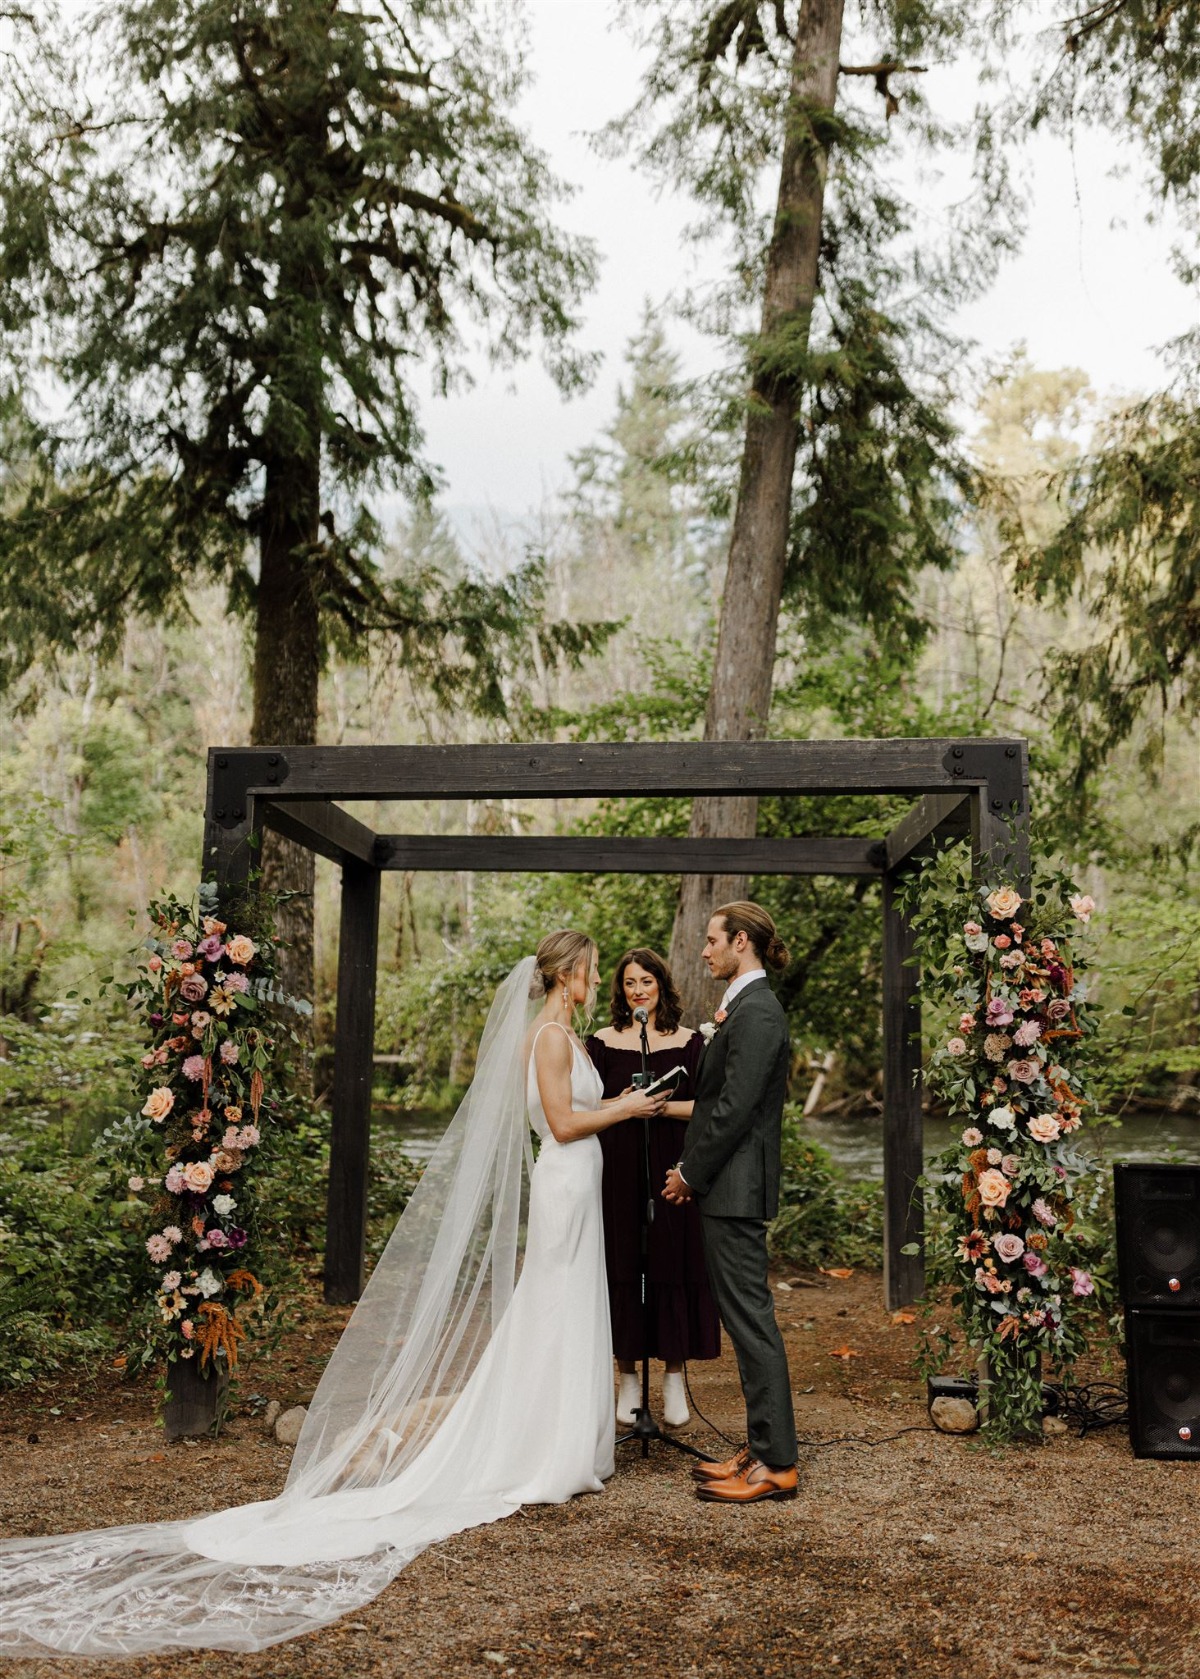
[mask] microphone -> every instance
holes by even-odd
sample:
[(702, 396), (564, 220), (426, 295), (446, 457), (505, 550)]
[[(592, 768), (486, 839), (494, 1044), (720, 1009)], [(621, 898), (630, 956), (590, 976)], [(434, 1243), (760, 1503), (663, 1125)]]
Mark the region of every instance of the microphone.
[(638, 1007), (633, 1012), (633, 1020), (642, 1025), (648, 1024), (648, 1010), (644, 1007)]

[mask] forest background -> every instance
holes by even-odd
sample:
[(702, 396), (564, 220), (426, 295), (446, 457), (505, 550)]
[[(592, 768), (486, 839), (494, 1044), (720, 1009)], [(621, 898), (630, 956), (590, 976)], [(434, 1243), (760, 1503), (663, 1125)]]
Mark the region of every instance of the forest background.
[[(1073, 367), (1037, 367), (1021, 346), (988, 358), (950, 332), (956, 311), (987, 296), (1003, 260), (1019, 249), (1026, 204), (1012, 161), (1031, 128), (1106, 129), (1136, 153), (1151, 213), (1172, 216), (1174, 273), (1195, 288), (1195, 122), (1185, 91), (1198, 40), (1185, 16), (1116, 4), (1069, 24), (1047, 7), (864, 7), (847, 21), (842, 56), (844, 127), (818, 136), (830, 159), (818, 277), (803, 344), (775, 369), (802, 418), (762, 732), (776, 738), (1015, 733), (1029, 738), (1038, 840), (1100, 903), (1096, 993), (1105, 1012), (1104, 1085), (1109, 1116), (1142, 1102), (1195, 1112), (1200, 1071), (1196, 646), (1200, 636), (1200, 451), (1194, 339), (1175, 335), (1158, 389), (1112, 397)], [(405, 22), (479, 50), (463, 75), (505, 64), (490, 100), (439, 113), (438, 145), (486, 151), (496, 180), (525, 195), (496, 245), (493, 299), (463, 261), (372, 392), (383, 442), (328, 419), (343, 471), (357, 520), (336, 543), (313, 639), (310, 734), (324, 743), (694, 738), (713, 725), (714, 669), (752, 385), (769, 337), (754, 338), (768, 253), (795, 8), (747, 3), (700, 10), (663, 3), (641, 11), (638, 102), (597, 141), (691, 204), (706, 280), (671, 290), (649, 273), (608, 417), (536, 508), (468, 520), (448, 510), (421, 427), (438, 396), (418, 399), (395, 367), (422, 353), (448, 393), (470, 363), (456, 309), (510, 362), (540, 341), (567, 389), (590, 371), (571, 345), (595, 254), (552, 220), (553, 183), (512, 114), (523, 56), (505, 16), (485, 39), (457, 6), (399, 8)], [(141, 1284), (138, 1221), (116, 1165), (137, 1044), (107, 974), (124, 972), (156, 890), (191, 893), (198, 872), (206, 747), (272, 738), (271, 707), (290, 682), (287, 644), (264, 644), (262, 597), (270, 546), (253, 553), (245, 500), (153, 499), (188, 470), (169, 413), (134, 498), (126, 475), (103, 520), (78, 521), (78, 485), (114, 482), (113, 459), (70, 424), (69, 393), (91, 391), (80, 417), (134, 435), (108, 377), (119, 366), (149, 406), (167, 346), (101, 296), (89, 320), (45, 234), (100, 149), (94, 134), (51, 184), (30, 132), (70, 133), (37, 88), (38, 53), (63, 54), (69, 30), (22, 38), (16, 19), (4, 211), (6, 372), (0, 777), (0, 1379), (23, 1379), (80, 1344), (108, 1344)], [(671, 946), (679, 882), (625, 877), (494, 878), (387, 875), (377, 1025), (380, 1097), (394, 1105), (449, 1110), (470, 1076), (470, 1051), (495, 981), (544, 929), (567, 922), (596, 934), (605, 970), (630, 943)], [(820, 1075), (825, 1106), (877, 1104), (880, 1060), (878, 906), (871, 882), (773, 879), (751, 882), (794, 950), (780, 989), (792, 1022), (798, 1102)], [(318, 1247), (336, 955), (336, 875), (320, 862), (311, 885), (312, 1082), (290, 1106), (276, 1159), (275, 1217), (307, 1264)], [(411, 806), (366, 821), (423, 832), (688, 832), (686, 801)], [(887, 800), (762, 800), (759, 833), (882, 833), (895, 812)], [(952, 122), (922, 97), (916, 60), (970, 63), (981, 99)], [(155, 47), (182, 17), (233, 15), (232, 5), (130, 0), (117, 8)], [(957, 150), (973, 160), (936, 225), (918, 196)], [(376, 1240), (412, 1178), (391, 1150), (375, 1190)], [(835, 1257), (839, 1188), (821, 1202), (823, 1258)], [(305, 6), (250, 8), (312, 30)], [(120, 285), (139, 285), (147, 254), (128, 253)], [(833, 1182), (810, 1150), (812, 1181)]]

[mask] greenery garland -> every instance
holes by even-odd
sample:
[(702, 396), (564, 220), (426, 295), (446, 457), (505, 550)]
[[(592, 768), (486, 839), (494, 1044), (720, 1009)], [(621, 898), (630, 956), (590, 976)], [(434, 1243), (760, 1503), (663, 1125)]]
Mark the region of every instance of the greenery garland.
[(155, 1297), (161, 1323), (155, 1344), (168, 1362), (195, 1359), (200, 1370), (235, 1369), (248, 1318), (259, 1308), (264, 1290), (253, 1272), (254, 1170), (262, 1137), (266, 1082), (277, 1044), (261, 1019), (261, 1004), (280, 999), (275, 980), (277, 940), (264, 930), (234, 930), (218, 917), (215, 886), (204, 884), (194, 906), (169, 895), (150, 904), (151, 931), (139, 976), (128, 989), (145, 1014), (148, 1046), (140, 1061), (145, 1079), (141, 1115), (162, 1137), (165, 1168), (157, 1181), (131, 1176), (130, 1193), (147, 1196), (153, 1227), (144, 1247), (159, 1272)]
[[(964, 1338), (989, 1365), (988, 1428), (993, 1437), (1008, 1438), (1040, 1430), (1043, 1356), (1064, 1375), (1087, 1344), (1085, 1320), (1094, 1311), (1096, 1284), (1086, 1258), (1076, 1210), (1095, 1165), (1078, 1147), (1077, 1135), (1092, 1103), (1087, 1063), (1096, 1021), (1087, 999), (1085, 933), (1096, 905), (1063, 874), (1043, 874), (1026, 897), (1012, 883), (979, 884), (960, 872), (937, 904), (914, 914), (922, 950), (922, 991), (952, 1016), (929, 1060), (927, 1086), (964, 1125), (960, 1139), (933, 1162), (926, 1181), (942, 1217), (933, 1222), (926, 1258), (932, 1287), (948, 1285)], [(942, 1359), (951, 1351), (950, 1333), (936, 1330)]]

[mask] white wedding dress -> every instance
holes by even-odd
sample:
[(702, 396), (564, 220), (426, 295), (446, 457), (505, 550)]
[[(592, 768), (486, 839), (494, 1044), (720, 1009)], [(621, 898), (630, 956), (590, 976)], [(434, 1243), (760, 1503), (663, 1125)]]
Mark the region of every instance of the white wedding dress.
[[(369, 1601), (422, 1549), (458, 1531), (505, 1517), (525, 1503), (552, 1503), (600, 1488), (615, 1466), (612, 1364), (600, 1197), (602, 1155), (595, 1135), (562, 1145), (551, 1136), (540, 1101), (532, 1057), (524, 1067), (531, 957), (501, 986), (482, 1040), (475, 1081), (429, 1165), (328, 1365), (311, 1407), (282, 1495), (200, 1519), (0, 1543), (0, 1654), (114, 1656), (186, 1647), (252, 1651), (314, 1629)], [(577, 1112), (599, 1106), (603, 1084), (588, 1058), (572, 1037), (572, 1104)], [(541, 1141), (531, 1169), (530, 1124)]]

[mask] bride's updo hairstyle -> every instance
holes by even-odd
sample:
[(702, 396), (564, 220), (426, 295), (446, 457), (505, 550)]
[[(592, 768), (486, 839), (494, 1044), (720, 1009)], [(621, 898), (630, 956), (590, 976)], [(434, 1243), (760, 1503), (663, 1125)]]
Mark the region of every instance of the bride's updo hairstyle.
[(739, 901), (719, 907), (712, 914), (723, 919), (727, 935), (731, 939), (739, 932), (745, 932), (763, 966), (779, 972), (787, 966), (791, 958), (787, 947), (779, 936), (772, 918), (764, 909), (751, 901)]
[(590, 964), (598, 955), (598, 948), (594, 940), (585, 934), (574, 930), (560, 930), (549, 934), (540, 941), (535, 953), (536, 967), (530, 985), (530, 998), (536, 1001), (543, 1001), (563, 976), (573, 976), (582, 961)]

